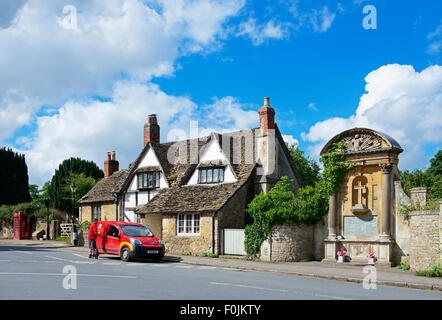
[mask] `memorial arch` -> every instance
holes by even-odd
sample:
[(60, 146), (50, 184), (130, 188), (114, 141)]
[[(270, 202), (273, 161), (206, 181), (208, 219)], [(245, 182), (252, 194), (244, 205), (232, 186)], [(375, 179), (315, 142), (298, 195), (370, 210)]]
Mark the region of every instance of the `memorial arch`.
[(336, 251), (345, 249), (352, 262), (365, 262), (367, 253), (371, 251), (375, 251), (379, 263), (391, 264), (393, 246), (394, 246), (392, 209), (393, 205), (393, 180), (399, 178), (398, 165), (398, 156), (403, 150), (396, 140), (385, 134), (371, 129), (363, 128), (354, 128), (340, 133), (331, 139), (322, 149), (321, 154), (325, 152), (336, 142), (343, 142), (345, 149), (346, 158), (355, 165), (355, 169), (347, 174), (344, 186), (337, 192), (331, 195), (328, 217), (328, 237), (324, 240), (325, 252), (324, 261), (336, 261)]

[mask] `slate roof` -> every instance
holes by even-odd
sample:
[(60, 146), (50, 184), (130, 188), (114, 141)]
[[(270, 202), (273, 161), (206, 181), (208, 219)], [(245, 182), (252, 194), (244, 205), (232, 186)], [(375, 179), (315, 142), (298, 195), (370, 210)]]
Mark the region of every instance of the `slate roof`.
[(85, 204), (107, 202), (112, 202), (116, 199), (112, 195), (113, 192), (120, 192), (124, 182), (128, 176), (130, 170), (122, 170), (115, 172), (110, 176), (109, 176), (102, 179), (85, 195), (77, 202), (83, 205)]
[(177, 187), (162, 189), (151, 201), (146, 204), (138, 206), (134, 211), (138, 213), (161, 213), (165, 214), (190, 213), (200, 213), (217, 211), (222, 208), (227, 201), (248, 181), (253, 172), (255, 165), (238, 165), (237, 171), (238, 181), (231, 183), (225, 183), (214, 185), (185, 185)]

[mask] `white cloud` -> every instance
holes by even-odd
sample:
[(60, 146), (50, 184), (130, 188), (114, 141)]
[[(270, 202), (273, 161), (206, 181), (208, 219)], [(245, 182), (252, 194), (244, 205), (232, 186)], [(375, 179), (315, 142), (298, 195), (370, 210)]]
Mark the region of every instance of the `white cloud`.
[(309, 103), (308, 106), (309, 109), (314, 111), (318, 111), (318, 108), (317, 108), (315, 103)]
[(317, 143), (310, 147), (310, 152), (317, 155), (325, 143), (336, 134), (344, 130), (355, 127), (365, 127), (381, 131), (393, 137), (400, 143), (404, 150), (400, 157), (400, 166), (411, 168), (425, 166), (429, 159), (425, 155), (425, 145), (442, 143), (442, 128), (440, 120), (442, 116), (442, 67), (437, 65), (431, 66), (419, 72), (415, 71), (413, 67), (408, 65), (390, 64), (381, 67), (369, 73), (366, 77), (366, 93), (361, 96), (359, 104), (354, 115), (347, 118), (336, 117), (319, 122), (312, 126), (307, 133), (301, 135), (304, 140)]
[(289, 144), (290, 145), (294, 145), (296, 148), (299, 144), (299, 141), (291, 135), (282, 135), (283, 138), (285, 142)]
[(436, 27), (434, 31), (433, 31), (427, 35), (427, 40), (430, 42), (427, 48), (427, 52), (434, 55), (437, 55), (440, 51), (442, 47), (442, 23)]
[[(330, 10), (328, 6), (324, 6), (320, 8), (315, 8), (306, 10), (301, 8), (299, 0), (293, 0), (288, 2), (288, 10), (291, 14), (293, 19), (292, 24), (292, 28), (298, 31), (302, 29), (311, 29), (315, 32), (320, 33), (324, 33), (329, 30), (337, 14)], [(339, 13), (343, 13), (345, 10), (339, 2), (336, 9)]]
[(255, 18), (249, 18), (248, 20), (240, 23), (236, 36), (242, 36), (249, 37), (252, 41), (253, 45), (257, 46), (263, 44), (267, 40), (271, 39), (275, 40), (275, 39), (279, 40), (286, 37), (289, 33), (288, 28), (289, 24), (286, 23), (276, 22), (272, 20), (262, 24), (257, 24)]
[(63, 160), (72, 157), (77, 157), (94, 161), (102, 168), (107, 151), (115, 150), (120, 164), (120, 168), (127, 168), (128, 164), (134, 161), (143, 146), (143, 127), (147, 120), (147, 115), (153, 113), (157, 114), (160, 127), (162, 141), (166, 141), (170, 131), (174, 129), (180, 129), (186, 133), (185, 138), (192, 136), (189, 126), (190, 121), (198, 121), (199, 133), (214, 131), (220, 132), (255, 127), (259, 124), (257, 111), (247, 111), (247, 106), (240, 103), (232, 97), (226, 97), (219, 99), (215, 99), (214, 103), (200, 108), (186, 96), (170, 96), (163, 92), (156, 84), (143, 84), (132, 81), (120, 81), (114, 86), (112, 95), (108, 101), (88, 100), (69, 100), (54, 114), (39, 117), (37, 121), (37, 129), (31, 137), (19, 137), (25, 144), (25, 148), (17, 151), (25, 154), (29, 169), (30, 181), (41, 185), (53, 175), (54, 171)]
[(313, 9), (309, 17), (310, 22), (314, 31), (317, 32), (323, 33), (327, 31), (331, 26), (336, 16), (336, 14), (331, 12), (327, 6), (325, 6), (320, 9), (321, 10)]
[[(220, 2), (215, 0), (181, 1), (158, 0), (152, 1), (132, 0), (88, 1), (28, 0), (16, 13), (15, 18), (5, 27), (0, 29), (0, 47), (8, 49), (0, 51), (0, 124), (0, 141), (12, 136), (14, 130), (30, 122), (43, 103), (49, 106), (59, 106), (72, 96), (91, 95), (105, 96), (110, 95), (115, 82), (123, 76), (136, 81), (148, 81), (153, 77), (171, 75), (174, 71), (174, 65), (177, 58), (188, 53), (213, 49), (224, 32), (224, 23), (231, 17), (236, 15), (244, 4), (243, 0), (228, 0)], [(68, 4), (76, 6), (78, 29), (67, 29), (63, 27), (63, 7)]]

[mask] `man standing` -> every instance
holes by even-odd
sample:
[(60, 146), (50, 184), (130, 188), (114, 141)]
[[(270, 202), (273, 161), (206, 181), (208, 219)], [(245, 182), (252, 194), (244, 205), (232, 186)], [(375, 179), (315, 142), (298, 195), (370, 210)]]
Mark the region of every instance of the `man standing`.
[(90, 227), (88, 235), (88, 243), (90, 251), (89, 258), (92, 258), (93, 255), (97, 260), (98, 258), (98, 252), (96, 242), (97, 234), (98, 236), (97, 227), (98, 220), (96, 217), (93, 221), (93, 222)]

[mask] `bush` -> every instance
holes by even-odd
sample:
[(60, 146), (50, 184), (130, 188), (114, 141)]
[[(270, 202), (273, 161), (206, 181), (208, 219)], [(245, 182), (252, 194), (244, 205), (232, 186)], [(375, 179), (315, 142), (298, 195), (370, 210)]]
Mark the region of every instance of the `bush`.
[(431, 267), (431, 269), (427, 270), (419, 271), (415, 273), (419, 276), (434, 277), (442, 277), (442, 263), (438, 263), (440, 264)]
[(403, 262), (399, 262), (401, 263), (395, 267), (398, 269), (405, 270), (409, 270), (410, 268), (410, 266), (408, 262), (401, 261)]
[(210, 252), (206, 252), (201, 255), (205, 257), (217, 258), (218, 256), (219, 255)]

